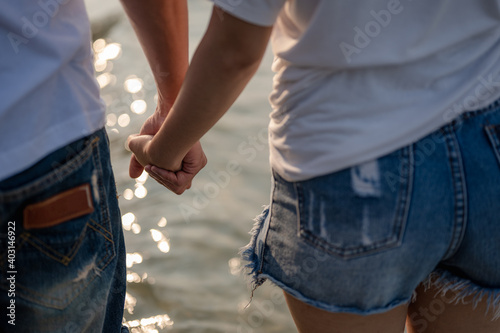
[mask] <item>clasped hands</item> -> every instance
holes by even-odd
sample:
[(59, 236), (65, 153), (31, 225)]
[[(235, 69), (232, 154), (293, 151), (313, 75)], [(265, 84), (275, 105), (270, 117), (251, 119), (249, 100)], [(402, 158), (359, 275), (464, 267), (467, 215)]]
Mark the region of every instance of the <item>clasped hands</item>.
[(178, 195), (182, 194), (185, 190), (191, 187), (192, 180), (197, 173), (206, 165), (207, 159), (199, 141), (194, 144), (185, 156), (179, 156), (166, 163), (160, 160), (158, 150), (161, 155), (161, 149), (151, 147), (157, 142), (153, 143), (154, 135), (158, 132), (165, 118), (158, 112), (156, 112), (147, 119), (143, 125), (139, 134), (131, 135), (126, 142), (133, 154), (130, 161), (129, 172), (130, 177), (135, 178), (139, 177), (144, 169), (154, 179), (159, 183)]

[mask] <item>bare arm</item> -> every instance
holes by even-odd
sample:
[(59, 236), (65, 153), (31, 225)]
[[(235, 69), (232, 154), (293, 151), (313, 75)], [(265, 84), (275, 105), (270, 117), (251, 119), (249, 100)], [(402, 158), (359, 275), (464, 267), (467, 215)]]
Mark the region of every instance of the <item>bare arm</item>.
[(138, 37), (153, 73), (158, 89), (160, 109), (156, 110), (165, 117), (176, 98), (184, 78), (188, 65), (188, 13), (186, 0), (120, 0)]
[[(120, 0), (137, 35), (153, 73), (158, 92), (158, 103), (155, 113), (146, 120), (140, 131), (140, 135), (154, 135), (158, 132), (178, 94), (188, 66), (188, 13), (186, 0)], [(134, 154), (130, 162), (129, 173), (132, 178), (138, 178), (143, 171), (143, 167), (137, 160)], [(193, 177), (205, 164), (192, 167)], [(202, 153), (201, 146), (197, 146)], [(185, 187), (190, 187), (190, 182)]]
[(141, 136), (129, 139), (130, 147), (143, 165), (150, 164), (169, 170), (177, 170), (183, 158), (190, 149), (223, 115), (237, 98), (257, 69), (263, 56), (273, 27), (262, 27), (247, 23), (215, 7), (208, 29), (195, 54), (178, 97), (160, 130), (154, 137)]

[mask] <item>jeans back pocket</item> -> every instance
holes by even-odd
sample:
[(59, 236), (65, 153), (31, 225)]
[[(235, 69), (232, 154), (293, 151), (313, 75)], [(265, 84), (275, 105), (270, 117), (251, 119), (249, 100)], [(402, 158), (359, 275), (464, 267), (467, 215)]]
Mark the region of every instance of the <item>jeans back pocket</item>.
[[(55, 168), (49, 172), (3, 195), (3, 216), (16, 225), (15, 241), (16, 298), (54, 309), (63, 310), (90, 285), (103, 271), (116, 255), (107, 203), (109, 196), (115, 196), (107, 188), (100, 155), (100, 139), (84, 141), (82, 148), (62, 150), (62, 155), (67, 157), (52, 164)], [(94, 208), (92, 212), (81, 216), (71, 217), (53, 226), (23, 229), (23, 212), (26, 206), (50, 200), (57, 195), (83, 184), (91, 185), (91, 198)], [(10, 270), (6, 258), (7, 240), (6, 231), (0, 229), (0, 288), (8, 290), (9, 286), (3, 274)], [(65, 207), (53, 207), (53, 209), (62, 209)]]
[(401, 243), (405, 227), (410, 199), (413, 174), (412, 151), (410, 146), (376, 160), (365, 163), (328, 175), (301, 182), (295, 183), (298, 197), (299, 223), (299, 232), (302, 239), (314, 246), (328, 253), (347, 259), (397, 246)]
[(485, 126), (485, 130), (492, 146), (495, 154), (499, 163), (500, 163), (500, 124), (496, 124), (498, 125), (489, 125)]

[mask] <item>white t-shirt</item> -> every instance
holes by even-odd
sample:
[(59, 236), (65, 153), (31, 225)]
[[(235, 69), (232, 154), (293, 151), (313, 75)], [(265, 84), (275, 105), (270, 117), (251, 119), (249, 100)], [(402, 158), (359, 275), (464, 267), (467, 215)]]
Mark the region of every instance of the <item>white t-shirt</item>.
[(104, 125), (104, 106), (99, 97), (99, 88), (94, 76), (90, 26), (83, 0), (4, 0), (1, 5), (0, 20), (0, 181), (29, 167), (51, 152), (69, 143), (92, 133)]
[(271, 42), (275, 56), (273, 69), (276, 73), (270, 99), (272, 110), (269, 128), (271, 166), (284, 178), (291, 181), (303, 180), (335, 171), (377, 158), (418, 140), (447, 123), (461, 113), (486, 106), (500, 97), (500, 0), (355, 0), (214, 0), (215, 4), (238, 18), (257, 25), (268, 26), (275, 24)]

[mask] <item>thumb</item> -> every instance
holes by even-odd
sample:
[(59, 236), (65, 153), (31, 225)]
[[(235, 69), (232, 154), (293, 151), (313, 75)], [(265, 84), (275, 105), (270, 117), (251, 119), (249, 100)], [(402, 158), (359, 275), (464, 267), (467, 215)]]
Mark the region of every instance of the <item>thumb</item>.
[(130, 162), (129, 169), (129, 176), (134, 179), (139, 177), (142, 173), (144, 168), (143, 167), (137, 160), (135, 156), (136, 155), (132, 155)]
[[(127, 140), (126, 146), (134, 155), (134, 160), (136, 161), (131, 161), (129, 172), (130, 176), (134, 178), (139, 176), (142, 171), (142, 165), (148, 164), (148, 158), (146, 155), (146, 147), (153, 137), (154, 136), (148, 135), (130, 135)], [(140, 167), (136, 165), (141, 165)]]
[(135, 154), (139, 152), (145, 144), (153, 138), (153, 136), (151, 135), (145, 135), (133, 134), (128, 137), (127, 141), (126, 146), (131, 152)]

